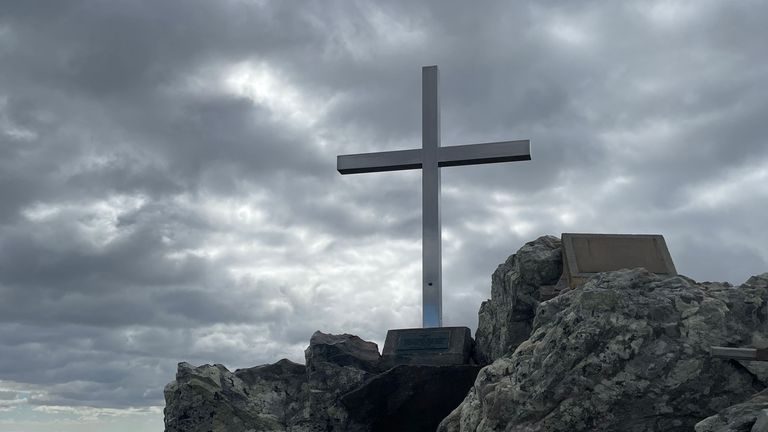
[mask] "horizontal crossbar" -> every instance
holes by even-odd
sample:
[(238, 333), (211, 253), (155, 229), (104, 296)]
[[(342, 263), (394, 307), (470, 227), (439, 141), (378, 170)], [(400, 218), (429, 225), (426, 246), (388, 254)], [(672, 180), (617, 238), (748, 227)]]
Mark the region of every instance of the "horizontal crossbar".
[[(438, 147), (438, 166), (443, 167), (530, 160), (530, 140), (525, 140)], [(342, 174), (351, 174), (400, 170), (417, 169), (422, 167), (421, 149), (406, 150), (344, 155), (337, 156), (337, 171)]]
[(438, 148), (438, 166), (443, 167), (505, 162), (531, 160), (529, 140), (519, 140), (517, 141), (509, 141), (489, 143), (463, 145), (442, 147)]
[(337, 169), (340, 174), (351, 174), (388, 171), (414, 169), (420, 169), (422, 165), (421, 154), (421, 149), (407, 150), (370, 153), (343, 155), (337, 156)]

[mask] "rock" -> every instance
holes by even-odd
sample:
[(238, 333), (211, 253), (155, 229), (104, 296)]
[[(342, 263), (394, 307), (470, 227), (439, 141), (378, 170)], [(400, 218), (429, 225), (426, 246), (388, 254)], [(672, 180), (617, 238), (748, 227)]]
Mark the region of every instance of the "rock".
[(695, 425), (695, 432), (764, 432), (768, 431), (768, 389), (758, 393), (745, 402), (731, 406), (721, 411), (717, 414), (701, 421)]
[(310, 371), (317, 365), (324, 363), (330, 363), (339, 366), (350, 366), (368, 372), (379, 372), (380, 355), (377, 344), (363, 340), (357, 336), (347, 334), (337, 335), (327, 334), (317, 331), (312, 335), (309, 346), (305, 351), (305, 358)]
[(363, 382), (377, 373), (380, 357), (377, 345), (349, 334), (337, 335), (326, 334), (318, 331), (311, 337), (309, 346), (305, 351), (308, 391), (307, 409), (308, 415), (306, 423), (311, 431), (352, 430), (358, 426), (348, 424), (348, 412), (339, 402), (342, 395), (360, 386)]
[(371, 432), (383, 432), (392, 431), (407, 432), (434, 431), (440, 421), (452, 411), (464, 398), (475, 379), (480, 367), (472, 365), (429, 366), (399, 365), (369, 380), (358, 388), (341, 397), (341, 401), (348, 410), (356, 424), (366, 424)]
[(768, 347), (768, 273), (753, 277), (739, 287), (713, 282), (698, 283), (684, 276), (660, 276), (641, 269), (599, 273), (574, 290), (552, 289), (548, 300), (544, 288), (557, 283), (562, 270), (560, 241), (548, 235), (526, 244), (494, 272), (491, 299), (482, 304), (476, 340), (476, 358), (488, 366), (444, 366), (402, 365), (384, 371), (377, 345), (351, 335), (314, 334), (305, 353), (307, 367), (287, 361), (230, 372), (223, 366), (179, 364), (176, 381), (166, 386), (166, 432), (228, 431), (347, 432), (435, 430), (446, 432), (621, 431), (731, 431), (768, 432), (768, 362), (738, 361), (709, 357), (709, 346)]
[(527, 243), (497, 268), (492, 277), (491, 299), (482, 303), (479, 313), (479, 322), (475, 337), (477, 363), (488, 364), (501, 357), (512, 353), (518, 345), (529, 337), (536, 308), (540, 300), (539, 287), (556, 284), (562, 273), (561, 241), (554, 236), (543, 236), (533, 241)]
[(698, 284), (684, 277), (660, 277), (641, 268), (596, 274), (583, 286), (540, 304), (532, 324), (533, 332), (511, 355), (499, 358), (481, 371), (467, 397), (440, 425), (439, 431), (592, 431), (690, 431), (701, 420), (729, 406), (745, 401), (768, 384), (737, 362), (709, 357), (709, 346), (743, 346), (768, 331), (768, 274), (757, 276), (738, 288), (723, 284)]
[(206, 365), (195, 367), (187, 363), (179, 363), (175, 381), (166, 386), (164, 391), (166, 403), (165, 414), (165, 432), (243, 432), (259, 430), (286, 431), (300, 420), (305, 378), (305, 367), (285, 359), (274, 364), (239, 370), (233, 373), (221, 365)]
[(272, 364), (230, 372), (222, 365), (194, 367), (180, 362), (176, 380), (165, 388), (166, 405), (165, 414), (166, 432), (252, 432), (256, 431), (323, 432), (339, 431), (354, 432), (401, 430), (419, 430), (425, 424), (433, 431), (440, 420), (462, 401), (479, 370), (478, 366), (420, 366), (402, 365), (379, 374), (379, 353), (376, 345), (351, 335), (332, 335), (315, 332), (305, 353), (307, 367), (285, 360)]
[(276, 363), (249, 368), (235, 370), (235, 376), (241, 379), (247, 386), (247, 395), (251, 401), (255, 401), (264, 396), (268, 396), (263, 404), (257, 404), (257, 408), (263, 413), (267, 413), (271, 416), (275, 416), (288, 431), (297, 430), (294, 426), (300, 423), (304, 418), (305, 403), (307, 391), (306, 380), (306, 367), (286, 359), (282, 359)]

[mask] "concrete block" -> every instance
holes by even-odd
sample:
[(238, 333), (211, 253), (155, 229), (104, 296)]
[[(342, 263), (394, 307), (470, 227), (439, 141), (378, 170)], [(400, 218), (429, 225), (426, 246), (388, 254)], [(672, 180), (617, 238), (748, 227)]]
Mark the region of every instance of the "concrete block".
[(437, 327), (433, 328), (401, 329), (388, 330), (380, 364), (385, 369), (404, 364), (411, 365), (427, 365), (438, 366), (470, 364), (471, 354), (473, 344), (470, 329), (466, 327)]

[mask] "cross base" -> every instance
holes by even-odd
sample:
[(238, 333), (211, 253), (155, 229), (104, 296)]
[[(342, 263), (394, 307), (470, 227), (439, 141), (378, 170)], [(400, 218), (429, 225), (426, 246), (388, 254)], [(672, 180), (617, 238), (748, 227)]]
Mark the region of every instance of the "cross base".
[(380, 364), (386, 369), (399, 365), (424, 365), (441, 366), (474, 364), (471, 355), (474, 344), (470, 329), (466, 327), (441, 327), (437, 328), (396, 329), (388, 330)]

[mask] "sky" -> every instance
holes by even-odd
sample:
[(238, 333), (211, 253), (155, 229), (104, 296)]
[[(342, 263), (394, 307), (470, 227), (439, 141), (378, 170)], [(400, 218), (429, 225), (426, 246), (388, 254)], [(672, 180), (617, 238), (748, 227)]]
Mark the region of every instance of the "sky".
[(163, 386), (174, 379), (177, 362), (222, 363), (232, 370), (289, 358), (300, 363), (312, 332), (352, 333), (382, 345), (387, 329), (417, 327), (421, 324), (421, 179), (419, 170), (341, 176), (336, 170), (336, 155), (415, 148), (421, 145), (421, 66), (439, 65), (443, 146), (530, 138), (532, 161), (442, 169), (443, 279), (444, 324), (476, 328), (479, 305), (490, 296), (490, 277), (494, 269), (528, 240), (568, 232), (664, 234), (678, 272), (695, 279), (738, 283), (768, 270), (768, 85), (766, 55), (768, 3), (759, 1), (548, 1), (544, 2), (164, 0), (117, 2), (90, 0), (0, 0), (0, 430), (8, 432), (91, 431), (162, 431)]

